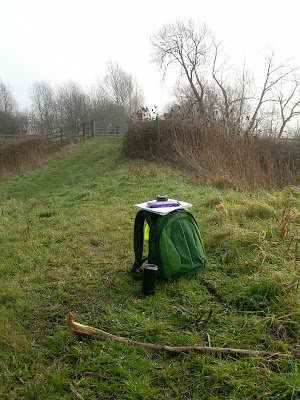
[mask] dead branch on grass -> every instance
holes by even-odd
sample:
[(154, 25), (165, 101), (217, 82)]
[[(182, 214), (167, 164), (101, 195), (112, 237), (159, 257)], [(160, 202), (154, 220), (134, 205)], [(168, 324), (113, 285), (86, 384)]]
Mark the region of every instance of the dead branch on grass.
[(249, 356), (247, 355), (274, 358), (272, 359), (280, 358), (284, 358), (288, 359), (296, 357), (296, 358), (300, 358), (300, 354), (291, 354), (273, 353), (266, 351), (262, 351), (239, 349), (230, 348), (208, 347), (189, 346), (179, 347), (173, 347), (165, 345), (146, 343), (132, 340), (124, 337), (120, 337), (101, 330), (90, 326), (80, 324), (74, 321), (72, 313), (69, 312), (67, 316), (66, 321), (68, 328), (77, 335), (90, 337), (88, 338), (103, 340), (110, 339), (114, 341), (136, 346), (141, 347), (148, 348), (156, 352), (163, 351), (170, 355), (189, 354), (223, 354), (237, 356)]
[(108, 377), (102, 374), (96, 372), (92, 372), (86, 371), (85, 373), (84, 371), (84, 376), (94, 376), (102, 379), (107, 380), (113, 379), (113, 377)]
[(75, 396), (78, 400), (84, 400), (83, 398), (78, 392), (75, 388), (73, 384), (71, 382), (69, 385), (70, 389)]

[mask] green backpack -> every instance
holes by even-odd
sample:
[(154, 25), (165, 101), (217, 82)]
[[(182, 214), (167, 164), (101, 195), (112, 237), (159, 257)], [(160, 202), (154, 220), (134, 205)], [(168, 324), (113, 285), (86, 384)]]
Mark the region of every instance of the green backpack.
[(175, 280), (182, 276), (186, 277), (194, 274), (205, 267), (205, 261), (204, 248), (198, 226), (195, 219), (189, 211), (179, 209), (162, 216), (145, 210), (141, 210), (137, 213), (134, 226), (134, 244), (135, 262), (132, 269), (132, 273), (135, 278), (137, 271), (148, 258), (143, 258), (144, 225), (145, 219), (150, 227), (149, 238), (149, 246), (148, 263), (158, 265), (158, 277), (167, 280)]

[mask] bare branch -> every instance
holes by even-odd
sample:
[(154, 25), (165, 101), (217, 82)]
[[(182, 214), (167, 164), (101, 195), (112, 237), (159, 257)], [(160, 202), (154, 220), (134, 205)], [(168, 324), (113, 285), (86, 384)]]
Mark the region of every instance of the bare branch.
[(93, 327), (80, 324), (74, 321), (73, 316), (70, 312), (67, 316), (66, 320), (68, 328), (76, 334), (89, 337), (93, 339), (104, 340), (108, 339), (130, 345), (138, 346), (151, 349), (156, 352), (164, 351), (168, 354), (172, 355), (187, 354), (192, 353), (197, 354), (225, 354), (239, 356), (245, 356), (250, 355), (255, 356), (275, 358), (283, 358), (290, 359), (295, 357), (298, 358), (300, 357), (298, 354), (293, 355), (291, 354), (273, 353), (266, 351), (249, 350), (228, 348), (206, 347), (191, 346), (179, 347), (174, 347), (163, 345), (135, 341), (124, 337), (120, 337), (101, 330)]
[(278, 84), (282, 84), (289, 77), (293, 75), (297, 70), (297, 68), (288, 69), (288, 62), (283, 63), (277, 66), (275, 64), (275, 52), (271, 50), (271, 54), (266, 56), (267, 65), (263, 87), (262, 87), (258, 101), (249, 123), (248, 132), (252, 131), (256, 124), (259, 111), (264, 103), (272, 101), (272, 97), (267, 99), (266, 95), (274, 89), (275, 90)]
[(187, 80), (198, 103), (200, 115), (204, 115), (204, 86), (203, 71), (205, 70), (210, 53), (211, 41), (212, 36), (210, 31), (205, 25), (197, 27), (191, 19), (186, 22), (177, 22), (173, 24), (167, 24), (152, 38), (152, 46), (154, 50), (153, 59), (159, 66), (162, 70), (165, 78), (170, 65), (179, 65), (181, 73)]

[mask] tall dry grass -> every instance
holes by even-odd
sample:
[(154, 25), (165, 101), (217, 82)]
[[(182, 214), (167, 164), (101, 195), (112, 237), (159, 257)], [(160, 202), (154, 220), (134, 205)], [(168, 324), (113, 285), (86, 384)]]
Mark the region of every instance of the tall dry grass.
[(23, 137), (18, 136), (10, 138), (0, 137), (0, 181), (3, 181), (12, 177), (33, 169), (37, 168), (50, 158), (69, 147), (83, 138), (71, 137), (61, 143), (59, 138), (57, 142), (50, 141), (48, 136), (25, 136)]
[(35, 136), (31, 137), (25, 137), (21, 138), (19, 137), (7, 139), (0, 138), (0, 181), (2, 181), (19, 174), (38, 167), (48, 158), (48, 151), (46, 137), (38, 137)]
[(219, 187), (262, 188), (268, 189), (300, 184), (300, 143), (296, 141), (276, 141), (272, 138), (262, 138), (258, 136), (240, 132), (233, 129), (229, 132), (219, 121), (194, 119), (186, 117), (174, 117), (169, 119), (144, 122), (131, 124), (128, 132), (124, 139), (123, 153), (126, 157), (163, 160), (173, 165), (190, 170), (201, 182)]

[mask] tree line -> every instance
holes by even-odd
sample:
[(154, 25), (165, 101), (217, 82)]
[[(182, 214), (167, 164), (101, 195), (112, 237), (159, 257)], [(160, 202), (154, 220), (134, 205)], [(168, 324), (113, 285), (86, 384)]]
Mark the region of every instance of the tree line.
[(178, 74), (177, 84), (175, 92), (176, 100), (169, 110), (176, 114), (180, 112), (186, 115), (196, 115), (201, 119), (214, 119), (228, 131), (235, 130), (240, 132), (265, 134), (272, 136), (281, 137), (285, 134), (295, 134), (300, 131), (296, 120), (300, 113), (300, 79), (299, 68), (292, 66), (288, 60), (281, 62), (277, 61), (275, 51), (271, 49), (264, 55), (264, 69), (261, 82), (258, 84), (249, 70), (245, 66), (240, 70), (230, 63), (230, 59), (226, 56), (222, 43), (217, 41), (212, 31), (204, 24), (197, 23), (192, 19), (164, 25), (152, 39), (153, 59), (158, 65), (163, 73), (164, 77), (168, 75), (170, 68), (174, 67)]
[(27, 111), (19, 112), (11, 89), (0, 81), (0, 134), (9, 134), (26, 133), (46, 135), (55, 132), (60, 129), (80, 128), (83, 122), (93, 120), (105, 124), (109, 121), (118, 121), (127, 120), (144, 105), (144, 96), (143, 91), (133, 76), (125, 71), (119, 64), (111, 61), (107, 63), (107, 69), (102, 81), (96, 83), (87, 93), (78, 83), (71, 81), (56, 87), (45, 81), (35, 81), (30, 90), (31, 105)]
[[(153, 61), (161, 68), (163, 77), (167, 77), (172, 66), (178, 74), (174, 91), (175, 101), (167, 106), (167, 115), (183, 115), (205, 121), (210, 120), (222, 126), (225, 131), (229, 132), (234, 130), (241, 133), (266, 135), (275, 137), (292, 136), (299, 137), (300, 127), (299, 119), (300, 113), (300, 77), (299, 68), (292, 65), (288, 60), (283, 62), (278, 61), (274, 50), (270, 50), (262, 56), (264, 60), (264, 67), (261, 73), (262, 78), (259, 83), (245, 65), (240, 69), (233, 65), (226, 54), (222, 43), (218, 42), (213, 33), (206, 25), (190, 19), (166, 24), (151, 38), (152, 54)], [(121, 68), (118, 63), (108, 62), (106, 72), (102, 81), (97, 83), (87, 94), (76, 82), (69, 82), (55, 88), (45, 81), (34, 82), (30, 92), (31, 106), (27, 112), (19, 112), (11, 91), (4, 83), (0, 82), (0, 133), (29, 132), (35, 134), (47, 134), (59, 129), (81, 126), (82, 122), (92, 119), (102, 122), (112, 119), (128, 119), (145, 105), (143, 91), (133, 76)]]

